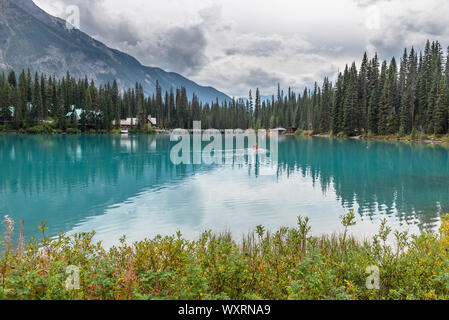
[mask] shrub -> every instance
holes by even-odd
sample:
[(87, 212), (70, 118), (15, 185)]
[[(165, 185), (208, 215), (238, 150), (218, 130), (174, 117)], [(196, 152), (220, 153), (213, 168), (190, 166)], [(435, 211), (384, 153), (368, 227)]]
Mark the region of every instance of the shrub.
[(157, 129), (154, 127), (149, 127), (148, 126), (147, 131), (146, 133), (149, 134), (155, 134), (157, 133)]
[(30, 134), (49, 134), (53, 133), (53, 129), (50, 125), (46, 124), (41, 124), (31, 127), (27, 128), (24, 132)]
[(58, 127), (58, 122), (53, 120), (54, 119), (50, 118), (47, 120), (52, 121), (47, 124), (53, 129), (57, 129)]
[(313, 130), (303, 130), (302, 133), (303, 135), (308, 136), (312, 136), (313, 134)]
[(418, 140), (427, 140), (428, 138), (428, 137), (425, 133), (421, 132), (419, 132), (418, 135)]
[(136, 134), (155, 134), (157, 133), (157, 129), (155, 127), (151, 127), (147, 126), (143, 128), (140, 128), (136, 126), (129, 128), (129, 133)]
[[(342, 222), (345, 228), (345, 234), (315, 237), (310, 235), (309, 219), (299, 217), (297, 228), (282, 228), (273, 234), (261, 226), (238, 242), (234, 241), (230, 234), (214, 234), (210, 231), (206, 232), (196, 241), (185, 240), (181, 235), (148, 239), (128, 245), (123, 237), (119, 245), (107, 250), (99, 243), (93, 243), (94, 232), (74, 235), (70, 237), (63, 234), (51, 241), (47, 236), (45, 222), (39, 228), (43, 235), (41, 240), (32, 240), (25, 247), (21, 240), (17, 248), (12, 247), (11, 232), (14, 223), (10, 218), (5, 219), (7, 233), (4, 239), (4, 253), (0, 260), (0, 299), (86, 299), (90, 300), (129, 299), (233, 299), (237, 300), (256, 299), (374, 299), (449, 299), (449, 216), (444, 216), (439, 233), (424, 233), (410, 237), (406, 232), (392, 232), (385, 220), (381, 223), (378, 234), (368, 241), (359, 241), (348, 235), (348, 230), (354, 223), (354, 212), (342, 217)], [(76, 266), (79, 270), (80, 290), (70, 290), (65, 287), (67, 266)], [(374, 266), (379, 268), (379, 288), (370, 289), (367, 285), (368, 277), (367, 272)], [(387, 240), (393, 236), (395, 240), (394, 245), (388, 245)]]
[(69, 134), (81, 134), (81, 130), (77, 128), (67, 128), (66, 133)]

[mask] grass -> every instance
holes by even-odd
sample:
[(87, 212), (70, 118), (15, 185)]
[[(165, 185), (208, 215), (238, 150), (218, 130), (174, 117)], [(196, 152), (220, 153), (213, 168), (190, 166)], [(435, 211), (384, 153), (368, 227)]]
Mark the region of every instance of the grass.
[(429, 135), (418, 131), (414, 131), (410, 134), (406, 135), (397, 134), (383, 135), (377, 135), (367, 134), (363, 137), (367, 139), (382, 140), (391, 140), (411, 142), (413, 141), (422, 142), (433, 142), (438, 143), (440, 142), (445, 143), (449, 142), (449, 135), (435, 135), (437, 134)]
[[(362, 241), (349, 236), (349, 230), (354, 223), (354, 212), (341, 217), (345, 229), (344, 234), (312, 237), (308, 219), (299, 217), (297, 228), (283, 228), (274, 233), (268, 232), (262, 225), (237, 243), (229, 234), (215, 234), (206, 231), (197, 241), (188, 241), (180, 235), (150, 239), (128, 245), (123, 237), (119, 245), (107, 250), (99, 243), (93, 243), (94, 233), (77, 234), (71, 237), (62, 234), (56, 239), (51, 240), (45, 235), (46, 223), (41, 224), (42, 239), (30, 241), (26, 246), (21, 239), (17, 248), (12, 247), (14, 223), (10, 218), (5, 220), (6, 229), (4, 253), (0, 260), (0, 299), (78, 299), (88, 300), (171, 299), (205, 300), (235, 299), (239, 300), (282, 299), (374, 299), (449, 299), (449, 216), (443, 216), (440, 232), (409, 236), (406, 232), (393, 232), (383, 220), (377, 235), (371, 239)], [(73, 279), (69, 273), (79, 269), (79, 289), (65, 285)], [(379, 289), (371, 289), (376, 277), (373, 271), (379, 269)], [(396, 243), (392, 246), (387, 244), (387, 237), (394, 237)]]

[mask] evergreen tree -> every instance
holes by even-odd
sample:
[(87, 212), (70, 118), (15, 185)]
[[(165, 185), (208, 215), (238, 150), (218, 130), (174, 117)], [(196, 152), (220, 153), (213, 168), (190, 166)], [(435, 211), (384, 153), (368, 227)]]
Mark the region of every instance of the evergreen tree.
[(448, 45), (447, 51), (446, 60), (445, 75), (449, 85), (449, 47)]
[(435, 119), (434, 130), (435, 134), (443, 134), (447, 133), (448, 129), (448, 123), (449, 101), (449, 87), (446, 76), (441, 78), (440, 85), (435, 112)]
[(413, 48), (412, 47), (408, 60), (407, 69), (402, 90), (401, 106), (400, 117), (400, 134), (404, 135), (409, 134), (412, 130), (415, 115), (416, 105), (416, 95), (417, 73), (417, 57)]
[(382, 93), (381, 103), (379, 109), (378, 133), (381, 135), (385, 135), (390, 134), (395, 132), (396, 126), (396, 122), (398, 106), (397, 83), (397, 67), (395, 59), (393, 58), (388, 69), (387, 74)]
[(121, 114), (119, 97), (118, 86), (116, 81), (114, 80), (112, 88), (112, 91), (111, 96), (112, 94), (111, 101), (112, 108), (114, 115), (114, 119), (117, 127), (121, 126), (120, 125)]
[(380, 82), (382, 83), (385, 77), (386, 68), (386, 64), (382, 66), (382, 75), (380, 80), (379, 77), (379, 63), (377, 53), (374, 58), (370, 61), (368, 73), (369, 89), (369, 95), (367, 115), (367, 122), (366, 126), (369, 133), (377, 134), (378, 128), (378, 108), (380, 93)]
[(32, 95), (33, 95), (32, 101), (33, 110), (32, 108), (33, 114), (33, 119), (39, 120), (43, 120), (44, 118), (44, 109), (42, 97), (41, 87), (39, 81), (38, 75), (39, 74), (35, 73), (34, 87)]
[(0, 106), (0, 118), (3, 122), (3, 124), (7, 124), (6, 123), (11, 121), (12, 115), (11, 117), (11, 112), (9, 108), (12, 104), (13, 95), (12, 90), (13, 90), (9, 82), (5, 82), (2, 89), (1, 93)]
[(11, 70), (8, 75), (8, 82), (12, 87), (16, 87), (17, 85), (17, 80), (15, 72), (12, 70)]
[(345, 77), (347, 82), (344, 101), (343, 117), (344, 125), (343, 130), (347, 135), (351, 135), (355, 134), (358, 128), (357, 126), (359, 114), (358, 109), (359, 102), (358, 87), (358, 75), (355, 63), (353, 63), (349, 71), (346, 68), (345, 73), (347, 73)]
[(334, 100), (332, 106), (332, 117), (331, 130), (334, 135), (336, 135), (342, 132), (343, 128), (342, 123), (343, 125), (343, 116), (344, 94), (345, 90), (344, 85), (344, 77), (340, 72), (338, 78), (336, 85), (336, 90), (334, 96)]

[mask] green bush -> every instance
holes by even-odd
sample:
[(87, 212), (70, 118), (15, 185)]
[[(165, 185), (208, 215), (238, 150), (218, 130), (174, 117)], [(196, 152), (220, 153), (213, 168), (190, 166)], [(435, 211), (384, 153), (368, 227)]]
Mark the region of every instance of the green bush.
[(157, 128), (153, 127), (148, 127), (147, 132), (145, 133), (150, 134), (156, 134), (157, 132)]
[[(0, 299), (86, 299), (90, 300), (167, 299), (233, 299), (237, 300), (258, 299), (336, 299), (340, 300), (351, 299), (393, 300), (402, 299), (449, 299), (449, 216), (444, 216), (439, 234), (424, 232), (419, 235), (410, 236), (405, 232), (392, 232), (384, 220), (381, 224), (379, 231), (371, 240), (359, 241), (349, 235), (348, 230), (354, 223), (354, 213), (341, 217), (345, 230), (341, 235), (315, 237), (310, 235), (309, 219), (299, 217), (297, 228), (282, 228), (273, 234), (261, 226), (238, 243), (228, 234), (215, 234), (205, 231), (198, 241), (189, 241), (178, 235), (144, 240), (129, 245), (123, 237), (119, 245), (107, 250), (99, 243), (93, 243), (94, 233), (84, 233), (69, 237), (63, 234), (53, 240), (47, 237), (45, 223), (38, 227), (42, 234), (42, 240), (33, 240), (25, 246), (19, 242), (18, 248), (13, 248), (10, 230), (11, 221), (6, 221), (7, 228), (3, 255), (0, 259)], [(67, 266), (79, 267), (80, 289), (70, 291), (65, 287)], [(368, 288), (367, 281), (373, 266), (379, 269), (379, 288)], [(393, 245), (387, 245), (390, 238), (396, 239)]]
[(418, 140), (427, 140), (429, 138), (425, 133), (421, 132), (419, 132), (418, 135)]
[(24, 132), (30, 134), (48, 134), (53, 133), (53, 129), (50, 125), (46, 124), (42, 124), (38, 125), (24, 129)]
[(148, 127), (140, 128), (136, 126), (134, 126), (129, 129), (129, 133), (136, 134), (155, 134), (157, 133), (157, 129), (154, 127)]
[(69, 134), (81, 134), (81, 130), (77, 128), (67, 128), (66, 133)]

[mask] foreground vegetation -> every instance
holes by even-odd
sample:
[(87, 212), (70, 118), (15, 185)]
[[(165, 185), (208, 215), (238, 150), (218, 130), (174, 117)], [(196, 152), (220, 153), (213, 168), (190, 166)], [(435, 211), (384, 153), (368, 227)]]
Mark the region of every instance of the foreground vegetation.
[[(94, 233), (79, 234), (71, 237), (62, 234), (52, 242), (45, 234), (45, 222), (39, 228), (43, 234), (42, 240), (33, 240), (25, 246), (20, 234), (17, 248), (13, 248), (12, 234), (15, 223), (6, 217), (6, 232), (4, 253), (0, 261), (1, 274), (0, 299), (240, 299), (449, 299), (449, 216), (444, 216), (439, 234), (427, 233), (410, 236), (405, 232), (393, 232), (383, 220), (378, 234), (368, 241), (360, 241), (348, 236), (348, 228), (354, 224), (353, 212), (341, 218), (346, 231), (340, 235), (314, 237), (310, 235), (309, 219), (298, 218), (298, 228), (284, 228), (275, 233), (268, 232), (261, 226), (237, 244), (229, 234), (216, 235), (209, 232), (204, 233), (198, 241), (189, 241), (182, 238), (181, 233), (171, 237), (158, 237), (128, 245), (123, 237), (120, 245), (105, 251), (100, 243), (93, 243)], [(68, 265), (79, 268), (80, 289), (67, 290), (66, 284)], [(380, 272), (380, 289), (367, 289), (367, 283), (370, 275), (365, 272), (376, 265)], [(388, 237), (395, 237), (395, 246), (387, 245)]]

